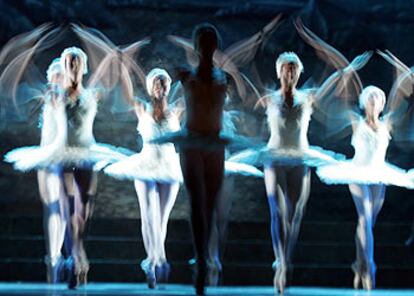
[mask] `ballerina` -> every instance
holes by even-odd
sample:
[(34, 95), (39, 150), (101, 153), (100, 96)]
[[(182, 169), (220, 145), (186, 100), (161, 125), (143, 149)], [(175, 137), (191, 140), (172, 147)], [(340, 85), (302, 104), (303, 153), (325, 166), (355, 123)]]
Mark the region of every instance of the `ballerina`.
[(293, 249), (297, 239), (302, 218), (310, 192), (310, 166), (318, 166), (325, 163), (335, 162), (342, 156), (315, 146), (309, 146), (307, 133), (313, 107), (341, 77), (361, 68), (370, 58), (371, 54), (366, 53), (355, 58), (351, 65), (340, 71), (333, 73), (319, 88), (311, 89), (298, 89), (297, 85), (303, 66), (298, 56), (292, 52), (281, 53), (276, 61), (276, 72), (281, 84), (281, 88), (260, 99), (256, 106), (266, 107), (268, 124), (270, 131), (270, 138), (266, 147), (260, 150), (246, 150), (232, 156), (230, 160), (264, 167), (264, 179), (271, 217), (271, 232), (275, 261), (272, 266), (275, 270), (274, 285), (276, 290), (283, 293), (286, 283), (286, 273), (290, 263)]
[[(69, 213), (69, 206), (67, 196), (63, 184), (64, 180), (57, 169), (50, 166), (50, 168), (38, 170), (37, 175), (40, 198), (43, 205), (43, 224), (46, 250), (47, 254), (45, 257), (47, 282), (52, 283), (56, 283), (61, 280), (62, 271), (68, 267), (61, 253), (65, 235)], [(60, 58), (56, 58), (51, 63), (46, 72), (47, 82), (36, 85), (31, 93), (36, 94), (34, 98), (43, 105), (42, 111), (40, 117), (41, 139), (40, 146), (45, 146), (50, 144), (53, 140), (55, 136), (55, 122), (53, 117), (54, 105), (61, 94), (61, 90), (63, 79), (63, 71), (61, 65)], [(17, 64), (20, 66), (25, 64), (24, 60), (28, 61), (35, 48), (39, 48), (46, 39), (56, 31), (47, 32), (50, 27), (49, 25), (43, 25), (33, 30), (15, 37), (6, 44), (3, 48), (0, 55), (0, 62), (6, 65), (4, 72), (1, 76), (2, 82), (6, 76), (5, 74), (11, 75), (12, 68)], [(8, 88), (1, 87), (3, 92), (8, 93)], [(33, 99), (33, 98), (27, 97), (24, 101)], [(14, 103), (17, 105), (17, 99)]]
[[(53, 104), (53, 112), (47, 113), (53, 123), (54, 133), (53, 142), (43, 146), (25, 147), (14, 150), (6, 154), (5, 160), (12, 163), (16, 170), (27, 171), (34, 169), (53, 169), (62, 180), (64, 172), (70, 174), (73, 179), (74, 193), (73, 207), (70, 214), (71, 232), (73, 244), (72, 253), (73, 262), (69, 287), (74, 288), (80, 283), (86, 283), (89, 264), (83, 244), (85, 226), (89, 216), (91, 198), (96, 192), (97, 177), (93, 170), (94, 164), (100, 161), (110, 162), (122, 159), (126, 156), (109, 145), (96, 143), (93, 133), (93, 124), (97, 110), (98, 94), (93, 88), (84, 88), (82, 84), (83, 76), (88, 72), (86, 55), (80, 48), (71, 47), (66, 49), (61, 53), (60, 61), (63, 72), (62, 88), (59, 95)], [(68, 190), (68, 188), (63, 188), (59, 190)], [(60, 185), (65, 185), (61, 180)]]
[[(155, 288), (157, 282), (168, 281), (170, 266), (166, 258), (165, 241), (167, 233), (168, 219), (176, 199), (182, 177), (178, 155), (173, 144), (159, 145), (148, 143), (151, 139), (169, 132), (174, 132), (180, 129), (179, 117), (181, 116), (181, 110), (179, 106), (168, 105), (168, 99), (172, 81), (170, 76), (164, 69), (156, 68), (150, 71), (146, 77), (138, 64), (134, 61), (134, 56), (141, 47), (149, 43), (149, 39), (145, 38), (123, 48), (114, 45), (111, 40), (98, 30), (91, 28), (82, 28), (73, 24), (74, 30), (88, 49), (92, 58), (104, 53), (105, 57), (99, 65), (101, 70), (111, 67), (112, 76), (107, 80), (112, 81), (112, 87), (118, 86), (122, 90), (121, 97), (126, 99), (122, 102), (114, 102), (117, 107), (127, 102), (128, 106), (133, 105), (138, 121), (137, 130), (144, 140), (142, 151), (105, 168), (103, 172), (115, 178), (133, 180), (140, 206), (142, 235), (147, 256), (141, 263), (141, 268), (145, 272), (149, 288)], [(150, 99), (150, 104), (141, 99), (134, 99), (134, 83), (133, 78), (138, 78), (145, 86)], [(100, 163), (101, 168), (106, 163)]]
[[(217, 50), (220, 46), (220, 37), (215, 27), (206, 23), (196, 27), (193, 32), (193, 46), (182, 38), (176, 37), (169, 37), (173, 41), (186, 49), (188, 54), (198, 54), (198, 65), (189, 70), (179, 69), (178, 75), (185, 92), (186, 115), (183, 130), (179, 132), (176, 142), (180, 147), (180, 160), (185, 184), (191, 202), (191, 220), (196, 253), (197, 271), (195, 281), (196, 293), (203, 296), (207, 272), (208, 247), (212, 225), (214, 211), (219, 198), (224, 175), (225, 162), (224, 151), (224, 146), (232, 140), (221, 135), (223, 110), (227, 90), (228, 78), (223, 70), (230, 74), (236, 84), (238, 90), (242, 97), (245, 91), (243, 80), (231, 58), (239, 54), (241, 50), (256, 48), (262, 41), (262, 32), (257, 34), (233, 48), (226, 55)], [(269, 32), (278, 22), (279, 17), (272, 21), (268, 28)], [(158, 140), (159, 142), (171, 140), (167, 137)], [(189, 62), (193, 65), (197, 64)]]
[[(356, 290), (362, 282), (362, 287), (367, 290), (375, 288), (376, 265), (374, 259), (374, 242), (373, 229), (384, 201), (386, 185), (392, 185), (409, 188), (414, 188), (414, 182), (406, 171), (385, 161), (385, 157), (393, 129), (402, 111), (398, 106), (401, 102), (397, 95), (405, 79), (410, 77), (402, 77), (406, 74), (401, 74), (394, 84), (390, 94), (388, 108), (386, 108), (386, 96), (380, 88), (371, 85), (364, 88), (359, 96), (359, 107), (363, 112), (362, 116), (351, 111), (351, 119), (353, 133), (351, 144), (354, 148), (355, 154), (351, 160), (346, 160), (333, 164), (319, 167), (317, 173), (320, 179), (327, 184), (348, 184), (358, 215), (358, 222), (355, 234), (356, 254), (356, 260), (352, 265), (354, 276), (353, 286)], [(399, 61), (389, 52), (385, 53), (379, 52), (382, 56), (396, 66)]]
[(361, 281), (364, 289), (370, 290), (375, 287), (375, 280), (376, 266), (374, 260), (374, 245), (373, 228), (384, 201), (385, 191), (385, 185), (393, 185), (412, 188), (414, 184), (408, 177), (404, 170), (385, 162), (385, 156), (389, 141), (393, 123), (387, 115), (379, 116), (384, 109), (385, 103), (385, 95), (382, 90), (374, 86), (366, 86), (359, 96), (359, 106), (365, 113), (363, 117), (359, 116), (353, 125), (353, 134), (351, 143), (355, 150), (354, 158), (348, 161), (343, 161), (337, 164), (318, 167), (317, 173), (320, 179), (327, 184), (348, 184), (358, 215), (358, 223), (355, 236), (356, 248), (356, 260), (352, 266), (354, 273), (354, 288), (358, 288)]
[[(260, 170), (253, 166), (241, 163), (230, 161), (229, 158), (231, 155), (229, 149), (225, 149), (225, 176), (218, 200), (213, 212), (211, 231), (208, 244), (208, 257), (207, 261), (208, 265), (207, 282), (209, 286), (218, 286), (220, 283), (220, 279), (222, 271), (222, 254), (225, 244), (229, 219), (229, 215), (232, 204), (232, 196), (234, 192), (235, 180), (235, 176), (253, 177), (258, 178), (263, 178), (263, 174)], [(235, 119), (244, 116), (239, 111), (223, 111), (223, 121), (222, 130), (224, 134), (236, 136), (236, 127), (234, 123)], [(191, 266), (196, 267), (197, 260), (194, 258), (188, 261)]]
[[(183, 127), (179, 132), (155, 139), (153, 143), (159, 143), (174, 142), (180, 149), (180, 160), (184, 181), (191, 202), (191, 221), (197, 261), (195, 283), (196, 291), (198, 295), (204, 294), (208, 266), (208, 247), (212, 227), (214, 211), (219, 202), (225, 167), (224, 145), (235, 143), (239, 145), (247, 145), (242, 139), (235, 140), (235, 137), (222, 134), (223, 110), (227, 94), (228, 74), (236, 84), (236, 89), (243, 99), (246, 93), (244, 78), (240, 73), (236, 64), (248, 61), (262, 43), (264, 39), (276, 26), (280, 19), (280, 15), (275, 18), (257, 34), (230, 47), (224, 52), (220, 51), (220, 37), (217, 30), (213, 25), (206, 23), (197, 26), (193, 31), (193, 38), (192, 43), (184, 38), (169, 35), (170, 40), (186, 50), (188, 62), (193, 67), (190, 69), (178, 68), (177, 75), (183, 86), (185, 95), (186, 114)], [(231, 164), (227, 167), (231, 170)]]
[(171, 269), (166, 257), (165, 244), (169, 216), (176, 199), (182, 177), (178, 153), (176, 152), (173, 144), (158, 145), (149, 143), (151, 139), (167, 132), (174, 132), (180, 130), (179, 115), (180, 111), (168, 106), (168, 97), (172, 81), (169, 74), (163, 69), (155, 68), (148, 73), (146, 80), (146, 87), (150, 100), (149, 104), (144, 101), (135, 101), (135, 111), (138, 121), (137, 130), (142, 137), (144, 142), (141, 152), (109, 166), (104, 171), (109, 175), (116, 178), (133, 180), (140, 206), (142, 235), (147, 256), (141, 263), (141, 267), (146, 275), (149, 288), (154, 288), (157, 281), (167, 281)]
[[(213, 66), (213, 54), (219, 46), (219, 36), (217, 30), (211, 24), (204, 24), (194, 28), (194, 45), (200, 56), (199, 66), (191, 71), (182, 71), (179, 76), (186, 93), (186, 117), (185, 126), (189, 133), (193, 133), (203, 136), (212, 137), (218, 137), (221, 129), (223, 107), (226, 95), (227, 85), (227, 79), (223, 71)], [(181, 149), (180, 158), (184, 181), (191, 201), (191, 217), (197, 262), (196, 291), (198, 295), (203, 295), (207, 270), (208, 245), (214, 208), (220, 191), (224, 174), (224, 146), (208, 150), (201, 148)]]
[[(166, 258), (165, 243), (168, 219), (176, 198), (182, 177), (178, 155), (172, 143), (162, 145), (149, 143), (149, 141), (166, 133), (180, 131), (179, 121), (184, 111), (173, 97), (169, 106), (167, 98), (171, 87), (171, 79), (168, 73), (163, 69), (155, 68), (148, 73), (146, 80), (146, 89), (151, 99), (149, 104), (139, 99), (135, 101), (135, 112), (139, 122), (137, 129), (143, 138), (144, 144), (141, 152), (126, 159), (111, 165), (104, 170), (108, 175), (121, 179), (133, 179), (140, 203), (142, 235), (147, 254), (147, 258), (141, 262), (141, 267), (146, 274), (149, 287), (153, 289), (158, 281), (167, 281), (170, 270), (170, 266)], [(246, 165), (242, 166), (237, 163), (225, 162), (226, 175), (239, 174), (261, 176), (261, 172), (254, 168)], [(226, 130), (233, 132), (234, 128), (231, 121), (230, 114), (226, 114)], [(219, 262), (218, 251), (214, 250), (210, 255), (211, 262)], [(177, 93), (175, 84), (173, 95)], [(223, 232), (220, 224), (218, 231)]]
[[(61, 253), (62, 246), (63, 246), (66, 228), (69, 215), (69, 206), (64, 184), (64, 178), (60, 171), (52, 168), (42, 169), (37, 172), (38, 183), (41, 200), (44, 206), (43, 223), (47, 254), (45, 261), (47, 268), (47, 281), (50, 283), (58, 283), (62, 268), (65, 268), (65, 263)], [(41, 120), (41, 139), (40, 146), (44, 146), (49, 144), (53, 141), (54, 135), (55, 123), (52, 115), (49, 115), (54, 112), (53, 107), (59, 95), (63, 79), (63, 75), (60, 60), (58, 57), (52, 61), (47, 71), (48, 90), (45, 95)]]

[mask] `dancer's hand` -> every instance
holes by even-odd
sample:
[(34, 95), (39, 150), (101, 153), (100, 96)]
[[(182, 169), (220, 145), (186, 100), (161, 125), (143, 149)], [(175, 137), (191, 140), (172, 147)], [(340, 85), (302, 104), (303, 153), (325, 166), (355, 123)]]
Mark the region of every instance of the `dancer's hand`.
[(253, 109), (255, 110), (259, 108), (259, 107), (264, 108), (266, 108), (269, 102), (270, 97), (271, 96), (267, 95), (262, 97), (255, 103), (257, 104), (255, 104)]
[(356, 71), (364, 67), (370, 59), (372, 57), (373, 53), (372, 51), (367, 51), (360, 55), (359, 55), (353, 59), (349, 66), (347, 66), (344, 70), (345, 73), (349, 73), (352, 71)]

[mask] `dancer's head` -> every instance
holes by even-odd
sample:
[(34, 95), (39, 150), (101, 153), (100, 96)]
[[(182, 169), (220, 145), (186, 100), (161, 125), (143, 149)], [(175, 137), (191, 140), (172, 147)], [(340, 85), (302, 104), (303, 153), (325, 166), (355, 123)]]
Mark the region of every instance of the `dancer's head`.
[(366, 115), (371, 116), (378, 117), (383, 110), (385, 105), (386, 99), (385, 93), (379, 88), (371, 85), (364, 88), (361, 93), (359, 97), (359, 107), (364, 110)]
[(277, 77), (281, 80), (282, 85), (289, 86), (293, 88), (296, 87), (298, 81), (301, 73), (303, 72), (303, 65), (296, 53), (292, 52), (285, 52), (280, 54), (276, 61), (276, 69)]
[(170, 76), (167, 72), (166, 70), (158, 68), (153, 68), (148, 74), (146, 78), (146, 85), (147, 91), (151, 98), (154, 99), (159, 99), (166, 98), (168, 95), (170, 90), (171, 84), (172, 81)]
[(200, 57), (208, 59), (212, 59), (215, 50), (220, 48), (221, 44), (221, 38), (216, 28), (211, 24), (207, 23), (203, 23), (195, 27), (193, 31), (193, 39), (194, 47), (196, 51), (200, 56)]
[(48, 83), (58, 85), (62, 83), (63, 73), (63, 71), (61, 65), (60, 58), (55, 58), (51, 63), (48, 68), (46, 72), (46, 75)]
[(84, 51), (77, 47), (70, 47), (65, 49), (62, 53), (60, 58), (62, 67), (64, 71), (65, 80), (66, 78), (73, 83), (80, 83), (82, 80), (82, 76), (88, 73), (87, 60), (87, 56)]

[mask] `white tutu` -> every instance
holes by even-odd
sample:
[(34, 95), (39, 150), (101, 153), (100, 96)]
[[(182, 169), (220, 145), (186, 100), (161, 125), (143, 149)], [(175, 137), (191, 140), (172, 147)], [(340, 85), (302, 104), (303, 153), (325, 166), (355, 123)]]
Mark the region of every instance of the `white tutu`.
[(229, 158), (229, 161), (247, 164), (254, 166), (260, 166), (268, 164), (272, 164), (290, 166), (306, 165), (309, 166), (319, 166), (338, 162), (336, 161), (345, 159), (344, 155), (333, 152), (334, 151), (325, 150), (317, 146), (311, 146), (307, 149), (302, 150), (288, 149), (275, 149), (266, 147), (258, 150), (248, 149), (235, 154)]
[(170, 183), (175, 182), (182, 182), (183, 179), (180, 165), (179, 156), (173, 144), (159, 145), (149, 143), (149, 140), (155, 137), (159, 137), (167, 133), (179, 130), (180, 127), (178, 119), (172, 112), (168, 114), (165, 120), (161, 122), (156, 122), (149, 111), (140, 116), (137, 129), (143, 139), (143, 147), (140, 153), (131, 156), (105, 168), (104, 171), (108, 175), (118, 179), (122, 179), (150, 181)]
[(244, 148), (256, 146), (252, 141), (245, 137), (232, 134), (221, 133), (217, 135), (209, 135), (186, 130), (187, 129), (182, 129), (182, 130), (175, 132), (166, 133), (162, 136), (153, 138), (149, 143), (156, 144), (174, 143), (177, 147), (182, 148), (209, 149), (217, 149), (225, 147), (239, 148)]
[(57, 147), (53, 145), (20, 147), (7, 153), (4, 158), (5, 161), (13, 164), (13, 167), (17, 170), (26, 172), (32, 170), (45, 169), (57, 165), (65, 167), (90, 168), (96, 163), (101, 162), (110, 163), (121, 160), (127, 157), (128, 150), (123, 148), (117, 148), (107, 144), (95, 143), (88, 147), (89, 148), (71, 146)]
[(225, 161), (225, 174), (226, 176), (237, 175), (248, 176), (262, 178), (264, 177), (264, 173), (253, 166), (241, 163), (238, 163), (230, 161)]
[(182, 182), (183, 179), (178, 155), (171, 157), (164, 157), (160, 159), (149, 158), (142, 154), (135, 154), (123, 160), (113, 164), (105, 168), (104, 172), (110, 176), (119, 179), (123, 179), (149, 181), (164, 182), (168, 183), (175, 182)]
[(228, 160), (234, 162), (241, 163), (257, 167), (266, 165), (297, 166), (303, 165), (312, 166), (318, 166), (333, 163), (345, 159), (344, 155), (323, 149), (317, 146), (309, 146), (307, 135), (308, 127), (312, 112), (312, 105), (313, 101), (308, 91), (296, 90), (293, 105), (289, 107), (283, 98), (281, 91), (279, 90), (269, 94), (267, 104), (267, 120), (270, 131), (270, 137), (267, 145), (256, 145), (258, 149), (246, 149), (231, 156)]
[(341, 161), (335, 164), (319, 167), (317, 173), (321, 180), (328, 184), (378, 184), (393, 185), (410, 188), (414, 188), (413, 178), (404, 170), (385, 161), (385, 157), (389, 142), (390, 136), (386, 122), (380, 120), (378, 124), (377, 130), (373, 130), (366, 122), (363, 118), (360, 118), (358, 125), (353, 134), (351, 143), (355, 150), (355, 154), (352, 160), (347, 160)]
[(317, 174), (322, 181), (327, 184), (377, 184), (392, 185), (409, 188), (414, 188), (414, 180), (405, 170), (386, 162), (373, 166), (361, 166), (356, 164), (351, 160), (344, 161), (341, 161), (335, 164), (318, 167)]
[[(105, 168), (104, 172), (110, 176), (119, 179), (124, 179), (162, 182), (182, 182), (183, 180), (179, 159), (174, 157), (167, 159), (158, 159), (154, 161), (140, 154), (136, 154), (123, 160), (113, 164)], [(252, 166), (240, 163), (225, 161), (225, 176), (235, 175), (250, 176), (261, 178), (263, 178), (263, 172)]]

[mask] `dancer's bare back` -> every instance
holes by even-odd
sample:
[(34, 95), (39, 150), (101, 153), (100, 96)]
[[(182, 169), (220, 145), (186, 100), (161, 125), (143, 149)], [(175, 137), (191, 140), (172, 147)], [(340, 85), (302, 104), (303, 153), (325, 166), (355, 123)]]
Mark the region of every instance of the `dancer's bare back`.
[(204, 72), (197, 68), (190, 71), (188, 70), (179, 71), (180, 79), (184, 87), (186, 100), (186, 113), (185, 127), (192, 131), (203, 133), (219, 133), (221, 129), (223, 108), (226, 96), (227, 84), (227, 78), (224, 72), (214, 67), (211, 72)]

